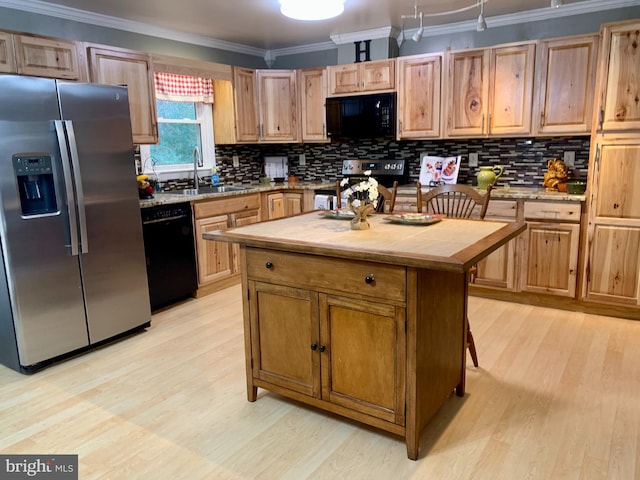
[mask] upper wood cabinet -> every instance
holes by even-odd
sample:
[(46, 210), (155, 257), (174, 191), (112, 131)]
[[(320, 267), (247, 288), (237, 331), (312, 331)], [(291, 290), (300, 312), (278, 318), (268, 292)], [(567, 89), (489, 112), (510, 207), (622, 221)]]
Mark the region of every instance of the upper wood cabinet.
[(95, 46), (88, 46), (89, 69), (91, 81), (102, 84), (111, 85), (127, 85), (134, 143), (145, 144), (157, 143), (158, 139), (155, 91), (152, 65), (150, 56), (145, 53), (111, 47)]
[(27, 35), (14, 35), (14, 45), (16, 57), (17, 72), (22, 75), (78, 80), (81, 78), (79, 64), (78, 48), (75, 42), (57, 39)]
[(296, 78), (296, 72), (292, 70), (257, 70), (259, 109), (260, 140), (271, 142), (295, 142), (298, 138), (297, 111)]
[(0, 73), (15, 73), (17, 72), (16, 68), (12, 34), (5, 32), (0, 32)]
[(302, 142), (325, 142), (329, 141), (327, 136), (326, 121), (326, 101), (328, 85), (328, 76), (326, 67), (298, 70), (297, 82), (299, 93), (299, 102), (300, 134)]
[(234, 83), (236, 134), (236, 140), (241, 143), (270, 142), (295, 142), (298, 138), (297, 113), (296, 74), (295, 70), (255, 70), (243, 68), (234, 68)]
[(257, 142), (259, 138), (258, 124), (259, 126), (256, 81), (256, 75), (255, 70), (245, 68), (233, 67), (233, 82), (235, 105), (236, 139), (237, 142)]
[(398, 104), (397, 117), (397, 135), (399, 139), (436, 138), (440, 136), (441, 113), (441, 89), (442, 55), (419, 55), (408, 57), (397, 58), (397, 76), (398, 80), (397, 99)]
[(582, 35), (579, 36), (540, 41), (537, 52), (536, 75), (537, 92), (533, 120), (534, 134), (590, 134), (593, 115), (593, 101), (598, 45), (598, 35)]
[(509, 45), (490, 49), (457, 51), (448, 53), (447, 78), (447, 136), (483, 136), (488, 135), (501, 136), (530, 134), (535, 56), (535, 42)]
[(72, 41), (12, 32), (0, 31), (0, 73), (16, 73), (22, 75), (77, 80), (83, 79), (80, 68), (80, 56), (77, 44)]
[(330, 95), (386, 90), (391, 90), (395, 88), (395, 60), (393, 59), (363, 62), (345, 65), (328, 66), (329, 78), (329, 89)]
[(640, 69), (640, 20), (604, 25), (601, 30), (602, 48), (599, 67), (599, 95), (600, 107), (598, 113), (597, 129), (604, 131), (617, 131), (640, 130), (640, 82), (638, 76)]

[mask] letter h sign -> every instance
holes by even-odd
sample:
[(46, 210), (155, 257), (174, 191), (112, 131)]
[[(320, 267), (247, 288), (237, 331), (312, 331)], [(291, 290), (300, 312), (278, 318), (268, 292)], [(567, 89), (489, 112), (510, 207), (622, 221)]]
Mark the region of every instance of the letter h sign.
[[(370, 46), (371, 40), (366, 40), (364, 41), (360, 41), (354, 42), (355, 48), (355, 63), (359, 63), (363, 61), (362, 57), (363, 53), (365, 55), (364, 61), (371, 61), (370, 54)], [(364, 42), (364, 48), (362, 45)]]

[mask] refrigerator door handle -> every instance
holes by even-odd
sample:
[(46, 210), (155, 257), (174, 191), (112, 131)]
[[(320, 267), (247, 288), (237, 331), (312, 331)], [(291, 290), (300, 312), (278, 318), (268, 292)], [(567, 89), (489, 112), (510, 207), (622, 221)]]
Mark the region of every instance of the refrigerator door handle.
[(58, 143), (60, 151), (64, 176), (68, 210), (71, 247), (71, 254), (76, 257), (79, 253), (78, 244), (78, 236), (76, 216), (76, 203), (73, 188), (71, 169), (67, 147), (66, 137), (64, 130), (63, 121), (55, 119), (54, 123), (57, 135)]
[(77, 197), (78, 214), (80, 230), (80, 236), (81, 254), (87, 254), (89, 250), (87, 228), (85, 205), (80, 166), (75, 134), (72, 121), (67, 120), (64, 121), (71, 155), (71, 161), (73, 168), (75, 184), (75, 189)]

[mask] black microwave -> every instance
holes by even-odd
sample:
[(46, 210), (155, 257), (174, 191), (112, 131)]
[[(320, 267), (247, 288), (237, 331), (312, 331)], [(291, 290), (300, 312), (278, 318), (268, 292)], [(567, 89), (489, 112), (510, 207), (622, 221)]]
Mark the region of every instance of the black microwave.
[(337, 139), (395, 137), (396, 109), (396, 93), (376, 94), (339, 97), (329, 97), (326, 101), (327, 133), (328, 137)]

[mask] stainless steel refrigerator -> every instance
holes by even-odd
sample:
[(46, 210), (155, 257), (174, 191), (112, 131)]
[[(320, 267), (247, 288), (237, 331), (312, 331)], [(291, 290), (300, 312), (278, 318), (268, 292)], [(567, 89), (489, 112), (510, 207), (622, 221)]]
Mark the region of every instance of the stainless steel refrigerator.
[(1, 245), (0, 290), (0, 362), (19, 371), (30, 373), (52, 362), (128, 332), (149, 326), (151, 320), (141, 221), (134, 162), (130, 115), (126, 88), (0, 74), (0, 241)]

